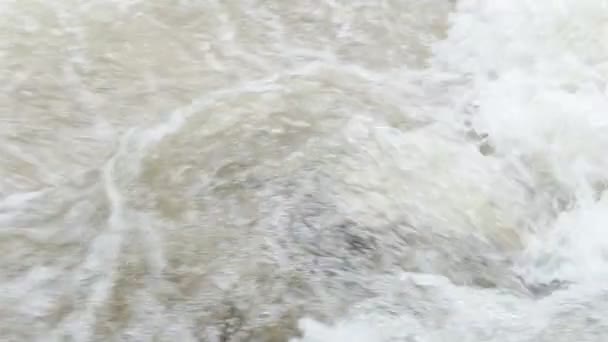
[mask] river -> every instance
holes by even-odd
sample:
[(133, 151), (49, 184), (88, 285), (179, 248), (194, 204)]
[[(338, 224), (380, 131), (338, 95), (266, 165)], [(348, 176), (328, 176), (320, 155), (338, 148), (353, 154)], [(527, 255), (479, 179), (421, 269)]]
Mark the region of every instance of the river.
[(608, 198), (604, 197), (608, 182), (608, 0), (299, 0), (4, 0), (0, 2), (0, 270), (0, 341), (385, 342), (581, 342), (608, 341)]

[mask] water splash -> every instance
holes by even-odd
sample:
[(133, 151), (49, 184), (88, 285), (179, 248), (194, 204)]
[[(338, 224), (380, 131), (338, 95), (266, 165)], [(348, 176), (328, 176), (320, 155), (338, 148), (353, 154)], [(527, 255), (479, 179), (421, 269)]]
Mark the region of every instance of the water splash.
[(5, 2), (0, 9), (0, 53), (2, 93), (0, 97), (0, 230), (3, 255), (0, 266), (0, 337), (7, 340), (148, 341), (447, 341), (603, 341), (608, 329), (601, 313), (606, 310), (604, 221), (606, 176), (605, 87), (607, 46), (602, 38), (608, 13), (605, 1), (503, 2), (460, 0), (454, 9), (452, 1), (302, 1), (291, 4), (275, 1), (72, 1), (64, 2)]

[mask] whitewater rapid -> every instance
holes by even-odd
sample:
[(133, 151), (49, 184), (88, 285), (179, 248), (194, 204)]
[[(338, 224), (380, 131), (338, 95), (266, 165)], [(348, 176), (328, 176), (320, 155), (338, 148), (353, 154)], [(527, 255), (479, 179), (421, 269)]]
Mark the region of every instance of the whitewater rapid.
[(0, 195), (0, 341), (138, 341), (447, 342), (562, 342), (608, 341), (608, 233), (608, 199), (604, 193), (608, 182), (608, 0), (494, 1), (470, 0), (375, 1), (147, 0), (7, 0), (0, 3)]

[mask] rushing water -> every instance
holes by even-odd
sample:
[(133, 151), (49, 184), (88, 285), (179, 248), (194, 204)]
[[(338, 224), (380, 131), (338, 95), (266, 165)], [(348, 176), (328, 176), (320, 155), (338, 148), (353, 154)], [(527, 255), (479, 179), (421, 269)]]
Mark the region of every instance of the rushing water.
[(608, 0), (302, 0), (4, 0), (0, 2), (0, 332), (0, 341), (118, 341), (483, 342), (608, 341), (608, 199), (604, 193), (608, 183)]

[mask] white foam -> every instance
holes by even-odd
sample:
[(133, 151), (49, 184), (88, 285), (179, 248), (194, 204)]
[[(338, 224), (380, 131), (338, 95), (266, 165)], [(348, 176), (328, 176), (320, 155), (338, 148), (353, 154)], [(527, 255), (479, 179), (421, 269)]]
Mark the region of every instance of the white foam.
[[(606, 82), (608, 74), (604, 61), (608, 56), (608, 45), (605, 39), (598, 39), (608, 28), (607, 1), (558, 1), (548, 2), (512, 1), (461, 1), (458, 13), (454, 15), (448, 39), (437, 47), (437, 64), (456, 72), (471, 75), (470, 87), (477, 110), (473, 115), (473, 125), (477, 131), (487, 133), (498, 155), (506, 160), (521, 163), (534, 180), (526, 180), (537, 195), (558, 188), (551, 196), (562, 196), (574, 210), (559, 217), (554, 226), (535, 228), (558, 235), (548, 240), (569, 240), (564, 244), (589, 250), (578, 258), (571, 255), (568, 259), (582, 272), (581, 276), (597, 271), (590, 258), (598, 260), (604, 243), (596, 241), (608, 240), (599, 227), (608, 223), (602, 215), (603, 204), (597, 203), (598, 184), (606, 182), (608, 140)], [(577, 280), (577, 276), (571, 274), (567, 278)]]
[(341, 342), (379, 342), (383, 340), (379, 331), (372, 325), (366, 322), (348, 321), (343, 321), (332, 327), (308, 319), (304, 319), (299, 323), (299, 328), (304, 331), (304, 335), (302, 339), (295, 338), (290, 341), (293, 342), (305, 341), (314, 342), (324, 342), (328, 341)]
[[(529, 284), (545, 284), (555, 280), (579, 284), (543, 301), (533, 302), (510, 294), (471, 288), (465, 289), (448, 284), (431, 285), (441, 293), (426, 304), (425, 309), (440, 308), (450, 317), (438, 327), (430, 327), (425, 320), (434, 316), (422, 314), (418, 326), (410, 323), (417, 320), (416, 311), (409, 309), (399, 312), (396, 318), (390, 315), (384, 304), (391, 301), (390, 289), (371, 302), (370, 315), (358, 310), (331, 327), (303, 320), (304, 337), (301, 341), (343, 341), (360, 337), (373, 341), (531, 341), (541, 333), (561, 341), (569, 341), (576, 336), (585, 341), (599, 341), (574, 324), (567, 333), (556, 334), (547, 329), (564, 314), (568, 315), (578, 303), (592, 302), (595, 295), (601, 293), (608, 271), (608, 208), (605, 196), (598, 200), (599, 184), (608, 181), (608, 132), (607, 119), (608, 39), (608, 2), (591, 0), (529, 1), (519, 0), (507, 1), (461, 0), (452, 18), (448, 38), (436, 46), (433, 66), (429, 71), (429, 76), (451, 74), (453, 78), (467, 80), (449, 90), (454, 94), (453, 103), (460, 104), (464, 98), (474, 110), (471, 118), (474, 131), (486, 134), (495, 151), (493, 157), (502, 165), (520, 169), (528, 178), (517, 176), (531, 191), (531, 198), (560, 196), (569, 203), (563, 208), (540, 206), (537, 221), (533, 216), (521, 218), (530, 221), (535, 233), (525, 242), (526, 248), (520, 259), (521, 275)], [(503, 193), (496, 200), (508, 205), (510, 194)], [(380, 322), (392, 322), (394, 330), (382, 330)], [(481, 172), (478, 179), (480, 183), (490, 180)], [(554, 210), (566, 210), (553, 217)]]

